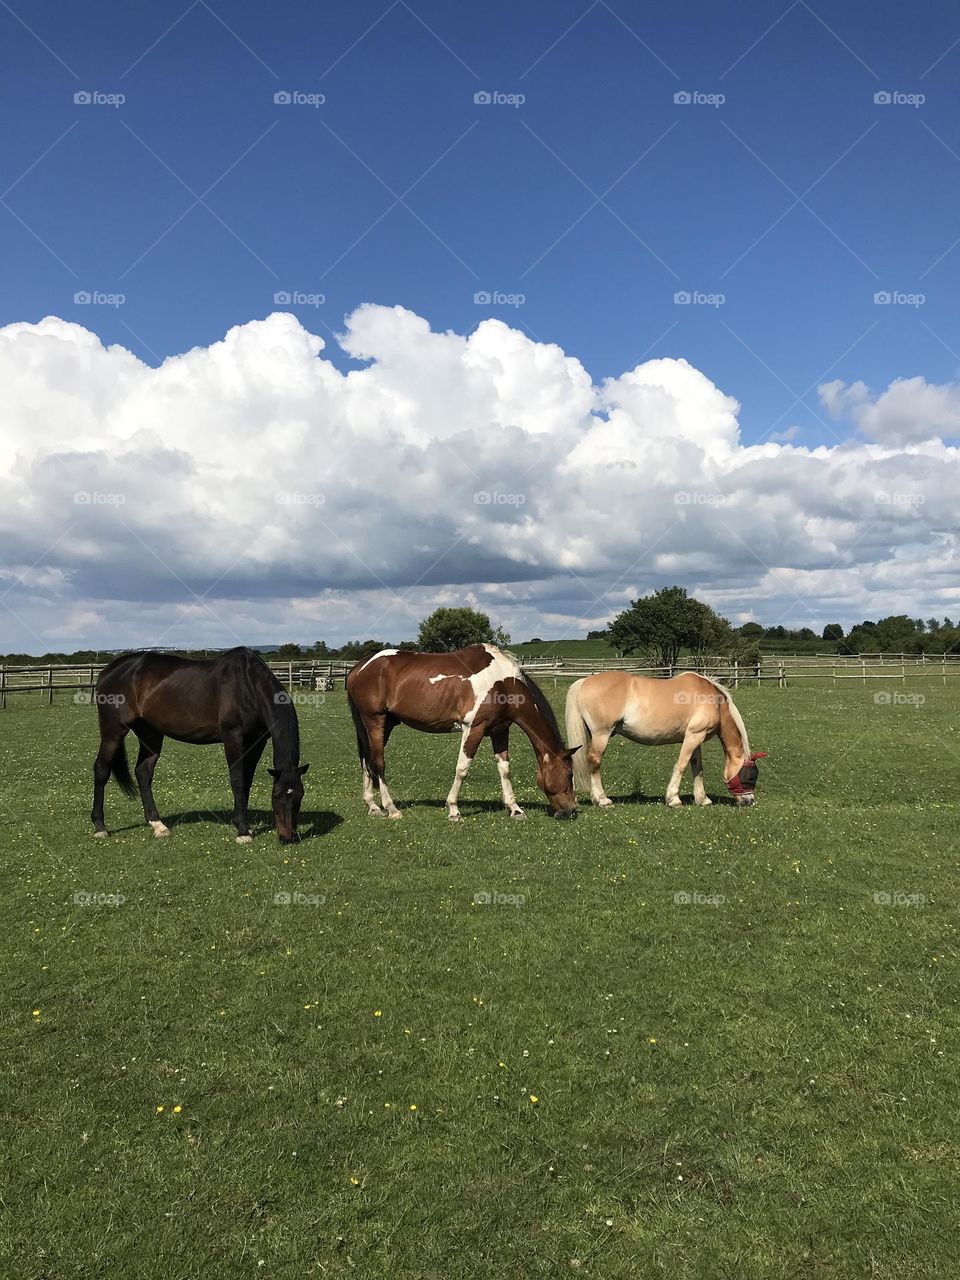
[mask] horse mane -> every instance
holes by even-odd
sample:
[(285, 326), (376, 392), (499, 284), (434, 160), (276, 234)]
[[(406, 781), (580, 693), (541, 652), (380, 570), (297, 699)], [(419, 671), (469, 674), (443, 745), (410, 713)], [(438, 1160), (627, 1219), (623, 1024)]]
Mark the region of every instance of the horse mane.
[(261, 676), (270, 700), (267, 721), (273, 746), (275, 760), (279, 762), (291, 760), (298, 762), (300, 753), (299, 724), (292, 698), (276, 675), (258, 653), (248, 649), (243, 649), (244, 654), (254, 658), (261, 670)]
[(750, 754), (750, 747), (746, 728), (741, 715), (732, 698), (728, 689), (718, 681), (708, 676), (697, 673), (705, 680), (723, 693), (735, 725), (741, 736), (745, 756)]
[(530, 676), (521, 671), (520, 678), (529, 690), (533, 703), (552, 731), (559, 742), (564, 743), (563, 736), (561, 732), (552, 706), (541, 689)]

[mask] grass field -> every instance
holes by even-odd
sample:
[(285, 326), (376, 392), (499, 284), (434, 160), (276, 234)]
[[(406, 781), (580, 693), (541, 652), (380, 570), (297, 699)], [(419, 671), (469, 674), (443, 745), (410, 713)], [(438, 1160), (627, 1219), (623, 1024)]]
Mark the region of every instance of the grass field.
[[(443, 809), (457, 742), (398, 730), (389, 747), (390, 788), (407, 810), (401, 823), (366, 819), (343, 692), (300, 712), (309, 776), (301, 845), (282, 849), (267, 828), (267, 774), (255, 786), (259, 836), (252, 847), (234, 844), (222, 752), (167, 744), (154, 787), (172, 836), (159, 842), (112, 783), (107, 798), (108, 842), (91, 839), (89, 777), (96, 735), (92, 708), (23, 706), (0, 713), (3, 1147), (2, 1280), (359, 1277), (655, 1277), (686, 1278), (955, 1277), (958, 1178), (957, 937), (960, 687), (928, 682), (892, 687), (926, 701), (876, 705), (873, 686), (744, 689), (737, 696), (755, 747), (768, 750), (754, 811), (725, 804), (716, 744), (704, 750), (712, 809), (666, 810), (661, 799), (676, 748), (641, 749), (617, 740), (606, 757), (607, 791), (623, 803), (564, 824), (550, 821), (533, 786), (533, 756), (522, 738), (514, 742), (514, 778), (529, 821), (511, 823), (499, 808), (497, 777), (486, 746), (463, 790), (464, 823), (452, 828)], [(118, 895), (120, 905), (94, 905), (83, 895)]]

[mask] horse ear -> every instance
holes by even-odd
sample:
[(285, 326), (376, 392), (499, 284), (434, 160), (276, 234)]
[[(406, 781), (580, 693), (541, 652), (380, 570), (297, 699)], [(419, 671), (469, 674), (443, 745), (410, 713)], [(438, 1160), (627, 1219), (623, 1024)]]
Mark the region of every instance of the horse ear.
[(564, 755), (567, 760), (571, 759), (575, 753), (581, 749), (581, 744), (565, 750)]
[(301, 776), (306, 773), (309, 768), (309, 763), (305, 763), (299, 767), (298, 771)]

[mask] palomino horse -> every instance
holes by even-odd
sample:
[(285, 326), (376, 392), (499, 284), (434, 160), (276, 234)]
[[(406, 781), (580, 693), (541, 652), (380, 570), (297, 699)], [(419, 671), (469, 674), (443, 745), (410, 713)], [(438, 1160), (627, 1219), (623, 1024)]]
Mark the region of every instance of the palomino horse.
[(594, 804), (607, 807), (613, 803), (604, 792), (599, 767), (611, 736), (618, 734), (643, 745), (682, 743), (681, 750), (665, 793), (667, 806), (680, 806), (679, 785), (686, 765), (691, 764), (695, 804), (711, 805), (704, 788), (701, 744), (717, 735), (724, 750), (724, 779), (738, 806), (754, 804), (758, 771), (755, 761), (767, 753), (751, 753), (745, 725), (726, 688), (707, 678), (690, 672), (666, 680), (635, 676), (624, 672), (606, 671), (573, 682), (566, 698), (566, 725), (568, 742), (589, 748), (574, 762), (577, 789), (589, 790)]
[(99, 674), (96, 691), (101, 740), (94, 766), (94, 797), (91, 817), (98, 837), (107, 836), (103, 811), (104, 789), (111, 772), (126, 795), (135, 795), (123, 740), (130, 729), (139, 739), (140, 749), (135, 771), (146, 820), (158, 838), (170, 833), (160, 818), (152, 795), (152, 780), (165, 735), (190, 744), (223, 743), (235, 802), (233, 818), (239, 844), (252, 842), (247, 819), (248, 799), (256, 768), (269, 737), (273, 744), (272, 801), (276, 829), (282, 844), (297, 841), (297, 822), (304, 791), (302, 777), (309, 765), (299, 763), (299, 728), (296, 712), (283, 686), (255, 652), (239, 646), (211, 660), (190, 660), (155, 652), (134, 652), (115, 659)]
[(446, 800), (450, 821), (459, 821), (458, 794), (483, 737), (489, 735), (499, 770), (504, 804), (513, 819), (525, 817), (515, 798), (509, 774), (508, 741), (510, 725), (517, 725), (529, 738), (538, 761), (537, 782), (548, 798), (556, 818), (571, 817), (576, 811), (571, 759), (575, 751), (565, 748), (553, 711), (540, 689), (525, 675), (515, 658), (488, 644), (479, 644), (442, 655), (387, 649), (356, 665), (347, 676), (346, 687), (356, 730), (363, 775), (363, 798), (370, 816), (384, 816), (373, 795), (376, 785), (389, 818), (402, 817), (385, 784), (384, 751), (392, 729), (401, 723), (423, 731), (437, 733), (461, 730), (462, 736), (455, 778)]

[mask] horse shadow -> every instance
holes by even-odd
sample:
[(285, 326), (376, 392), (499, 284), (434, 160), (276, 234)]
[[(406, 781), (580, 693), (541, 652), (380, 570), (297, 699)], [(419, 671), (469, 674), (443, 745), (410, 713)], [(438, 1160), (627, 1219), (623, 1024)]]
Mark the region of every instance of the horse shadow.
[[(229, 829), (231, 834), (236, 834), (231, 819), (232, 811), (211, 809), (186, 811), (178, 814), (164, 815), (163, 820), (173, 834), (178, 827), (204, 824), (221, 825)], [(326, 836), (344, 822), (344, 818), (335, 812), (324, 810), (301, 810), (298, 828), (301, 839)], [(272, 809), (261, 810), (249, 809), (248, 814), (249, 825), (255, 836), (268, 837), (275, 834)], [(145, 826), (143, 821), (112, 828), (117, 833), (141, 829)]]
[[(617, 805), (634, 805), (667, 807), (663, 795), (657, 795), (649, 796), (638, 792), (610, 795), (610, 799)], [(729, 796), (708, 793), (708, 797), (715, 806), (728, 806), (735, 805), (735, 801)], [(681, 807), (694, 807), (695, 803), (692, 794), (681, 795)], [(584, 802), (583, 807), (594, 807), (588, 802)]]

